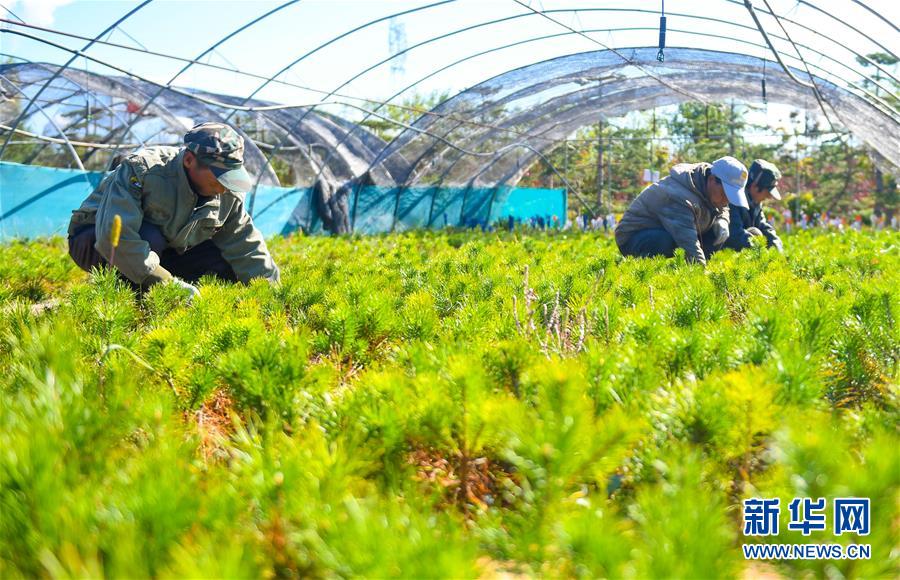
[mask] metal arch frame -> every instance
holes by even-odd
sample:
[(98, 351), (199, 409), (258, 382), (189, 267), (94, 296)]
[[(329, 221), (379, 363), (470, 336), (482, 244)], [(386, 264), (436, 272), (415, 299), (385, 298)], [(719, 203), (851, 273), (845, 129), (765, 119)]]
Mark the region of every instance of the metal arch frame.
[[(786, 18), (781, 18), (784, 20), (805, 28), (816, 34), (821, 37), (831, 41), (861, 57), (862, 58), (866, 58), (858, 53), (857, 53), (848, 47), (837, 42), (833, 39), (829, 37), (826, 37), (818, 32), (803, 25), (790, 20)], [(614, 8), (605, 8), (601, 9), (588, 9), (578, 10), (581, 11), (631, 11), (638, 12), (651, 13), (655, 14), (655, 11), (634, 9), (630, 10)], [(548, 13), (557, 12), (562, 12), (571, 11), (571, 9), (561, 9), (557, 10), (547, 11)], [(875, 42), (875, 41), (857, 29), (853, 28), (853, 30)], [(223, 70), (227, 70), (233, 72), (243, 72), (241, 71), (237, 71), (234, 69), (227, 69), (223, 67), (214, 67), (217, 68), (222, 68)], [(132, 50), (141, 50), (131, 47), (126, 47), (123, 45), (115, 45), (124, 48), (128, 48)], [(869, 78), (864, 72), (854, 71), (864, 77)], [(185, 60), (187, 59), (182, 59), (178, 57), (174, 57), (170, 55), (160, 55), (162, 56), (166, 56), (170, 58), (175, 58), (181, 60)], [(739, 0), (725, 0), (732, 3), (740, 4)], [(886, 71), (886, 70), (879, 67), (882, 71), (889, 75), (891, 75), (890, 71)], [(196, 63), (206, 66), (213, 66), (206, 63)], [(815, 6), (807, 2), (803, 3), (815, 8)], [(880, 65), (871, 61), (868, 61), (877, 67)], [(298, 86), (291, 83), (283, 83), (290, 86)], [(354, 31), (351, 31), (340, 36), (346, 36)], [(693, 17), (693, 15), (683, 15), (681, 16)], [(420, 9), (424, 9), (430, 6), (426, 6), (424, 7), (420, 7)], [(310, 90), (315, 90), (313, 89), (309, 89), (306, 87), (301, 87)], [(766, 12), (760, 9), (760, 12), (766, 13)], [(52, 32), (59, 33), (59, 31), (50, 31)], [(281, 83), (284, 81), (274, 81)], [(678, 15), (676, 12), (672, 14)], [(72, 36), (78, 37), (75, 35), (69, 35)], [(143, 52), (150, 52), (148, 51), (140, 51)], [(821, 68), (820, 68), (820, 70), (826, 70)], [(247, 72), (242, 74), (248, 74)], [(251, 76), (257, 76), (256, 74)], [(897, 77), (893, 77), (891, 74), (893, 79)], [(60, 33), (61, 34), (67, 34), (65, 33)], [(332, 40), (328, 43), (333, 42)], [(380, 21), (384, 19), (379, 19)], [(874, 80), (873, 78), (869, 80)], [(298, 60), (302, 60), (302, 58)]]
[[(287, 108), (292, 107), (289, 105), (287, 106), (271, 107), (274, 108)], [(836, 77), (840, 78), (839, 75), (834, 75), (836, 74), (829, 72), (831, 71), (825, 71), (829, 74), (831, 74)], [(88, 58), (102, 63), (102, 61), (100, 61), (91, 57), (85, 57)], [(136, 75), (130, 75), (133, 76), (140, 79), (141, 78)], [(147, 81), (146, 79), (142, 79), (146, 82), (148, 82), (152, 83), (152, 81)], [(227, 107), (232, 105), (230, 105), (226, 104), (222, 105)], [(112, 65), (108, 65), (108, 63), (103, 63), (110, 67)], [(54, 46), (60, 46), (55, 44), (54, 44)], [(64, 47), (59, 47), (64, 49), (66, 48)], [(822, 69), (820, 70), (824, 70), (826, 69)], [(200, 99), (203, 100), (205, 99)], [(435, 113), (430, 113), (433, 114)]]
[[(234, 68), (230, 68), (210, 63), (196, 62), (190, 59), (106, 41), (97, 41), (97, 43), (123, 49), (199, 65), (206, 67), (259, 79), (309, 91), (324, 94), (329, 92), (297, 84), (252, 73)], [(805, 30), (844, 49), (872, 65), (890, 78), (900, 83), (900, 79), (879, 63), (856, 51), (831, 37), (824, 35), (812, 28), (783, 16), (779, 16), (780, 19)], [(798, 45), (840, 64), (852, 72), (865, 78), (889, 94), (893, 94), (892, 90), (879, 84), (876, 78), (868, 76), (866, 72), (854, 69), (824, 53), (815, 50), (805, 45), (797, 43)], [(0, 22), (6, 22), (18, 26), (22, 26), (82, 40), (91, 40), (87, 37), (56, 30), (12, 21), (0, 18)], [(626, 11), (639, 13), (656, 14), (656, 11), (643, 9), (596, 8), (598, 9), (575, 9), (579, 11)], [(888, 49), (855, 27), (838, 20), (856, 32), (890, 53)], [(375, 103), (380, 101), (335, 93), (336, 96)], [(802, 3), (833, 19), (834, 17), (811, 3), (799, 0)], [(670, 15), (689, 18), (698, 18), (697, 15), (670, 12)], [(727, 24), (752, 29), (751, 27), (719, 19), (710, 19)], [(754, 8), (757, 12), (776, 17), (772, 12), (759, 8)], [(724, 0), (730, 3), (743, 6), (742, 0)], [(572, 9), (559, 9), (546, 12), (563, 12)], [(12, 55), (6, 55), (27, 62), (31, 61)]]
[[(491, 169), (495, 163), (509, 152), (509, 147), (505, 146), (497, 150), (490, 163), (483, 164), (479, 170), (470, 176), (466, 188), (463, 200), (463, 209), (460, 214), (460, 224), (461, 226), (465, 207), (465, 203), (469, 192), (472, 188), (476, 179), (481, 175)], [(581, 93), (591, 94), (593, 91), (593, 87), (588, 87), (572, 92), (559, 95), (550, 100), (541, 103), (541, 106), (546, 106), (555, 101), (559, 101)], [(456, 160), (449, 164), (443, 171), (437, 182), (441, 184), (458, 163), (462, 161), (463, 157), (459, 156)], [(549, 144), (558, 141), (557, 139), (550, 139), (536, 135), (532, 138), (551, 142), (543, 146), (545, 147), (541, 150), (537, 150), (529, 146), (525, 148), (534, 153), (540, 153), (543, 160), (547, 158), (542, 154), (544, 149), (551, 146)], [(518, 115), (505, 120), (505, 122), (514, 123), (516, 118), (527, 115), (533, 115), (537, 106), (517, 111)], [(481, 135), (476, 144), (468, 146), (476, 146), (481, 144), (493, 137), (496, 133), (488, 134), (486, 132)], [(577, 196), (585, 209), (588, 209), (593, 215), (597, 215), (593, 208), (589, 207), (577, 191), (576, 192)], [(619, 94), (636, 89), (632, 86), (628, 86), (617, 90), (612, 95)], [(555, 127), (562, 125), (562, 122), (557, 122), (542, 131), (542, 134), (550, 131)], [(495, 196), (493, 194), (488, 209), (488, 214), (492, 213)], [(590, 115), (598, 114), (602, 108), (599, 106), (590, 110)], [(671, 75), (675, 78), (687, 77), (687, 73), (680, 73), (677, 75)], [(604, 93), (603, 97), (597, 96), (597, 101), (599, 104), (600, 98), (612, 96), (610, 93)], [(594, 99), (589, 99), (578, 102), (584, 104), (591, 103)], [(650, 87), (656, 86), (658, 84), (647, 81), (646, 85)], [(629, 81), (624, 79), (616, 82), (624, 84)], [(574, 110), (577, 108), (574, 104), (567, 109)], [(500, 183), (505, 184), (508, 179), (506, 179), (502, 182), (498, 182), (498, 187)], [(582, 117), (587, 114), (582, 113), (577, 116)], [(529, 162), (524, 168), (528, 167), (533, 163)], [(640, 82), (633, 79), (628, 79), (634, 82)]]
[[(96, 41), (109, 32), (113, 30), (133, 15), (151, 3), (154, 0), (144, 0), (140, 4), (133, 8), (97, 35), (80, 50), (69, 59), (57, 72), (54, 76), (49, 79), (45, 83), (29, 101), (24, 108), (11, 127), (13, 130), (17, 129), (22, 120), (26, 115), (35, 101), (52, 82), (80, 56), (92, 47)], [(0, 158), (1, 160), (14, 132), (10, 131), (0, 149)]]
[[(409, 51), (419, 47), (427, 43), (450, 36), (475, 28), (513, 19), (517, 17), (525, 17), (533, 14), (525, 13), (527, 14), (516, 15), (493, 21), (483, 23), (479, 23), (475, 25), (461, 29), (452, 33), (449, 33), (432, 38), (422, 42), (410, 47), (403, 51), (368, 68), (360, 73), (356, 75), (352, 78), (333, 91), (335, 92), (347, 84), (358, 78), (370, 70), (385, 63), (394, 58)], [(399, 93), (389, 98), (388, 102), (403, 92), (414, 86), (420, 82), (425, 79), (422, 79), (404, 89)], [(614, 11), (631, 11), (626, 9), (588, 9), (591, 10)], [(837, 78), (842, 78), (838, 75), (837, 75), (830, 71), (826, 71), (829, 75), (833, 75)], [(689, 17), (695, 17), (697, 16), (691, 15), (683, 15)], [(353, 214), (354, 216), (354, 222), (355, 220), (355, 206), (354, 208)], [(820, 67), (816, 67), (820, 70), (826, 70)], [(641, 12), (651, 12), (649, 11), (641, 10)], [(860, 76), (868, 77), (864, 74)], [(558, 11), (567, 11), (561, 9)], [(381, 107), (376, 107), (375, 111), (376, 110)], [(734, 24), (733, 22), (728, 24)], [(700, 18), (705, 18), (703, 17), (697, 17)], [(851, 51), (855, 53), (856, 55), (855, 51)]]
[[(82, 171), (86, 171), (71, 142), (65, 133), (56, 122), (44, 109), (39, 103), (33, 101), (34, 105), (47, 120), (56, 130), (61, 136), (74, 159), (78, 168)], [(27, 94), (14, 82), (4, 75), (0, 74), (0, 78), (14, 89), (27, 98)], [(8, 132), (7, 143), (16, 129), (16, 127), (12, 127)]]
[[(609, 8), (607, 9), (591, 9), (594, 10), (615, 11), (628, 11), (624, 9)], [(816, 67), (820, 70), (826, 71), (827, 73), (828, 74), (832, 75), (840, 79), (839, 75), (837, 75), (820, 67)], [(655, 13), (654, 11), (644, 10), (634, 10), (632, 11), (650, 13)], [(861, 72), (861, 76), (868, 78), (866, 74)], [(685, 15), (684, 16), (691, 17), (695, 17), (697, 16), (691, 15)], [(525, 15), (516, 15), (519, 16), (527, 16), (527, 14), (523, 14)], [(862, 55), (858, 55), (854, 50), (854, 54), (860, 56)], [(852, 50), (847, 47), (843, 47), (849, 50)], [(859, 71), (853, 71), (858, 73), (860, 75)], [(734, 0), (727, 0), (730, 1), (736, 1)], [(286, 83), (284, 84), (289, 84), (290, 86), (290, 83)], [(564, 10), (558, 10), (561, 11), (566, 11)], [(204, 63), (198, 63), (201, 64), (206, 64)], [(824, 55), (822, 56), (828, 56), (826, 55), (822, 54)], [(732, 24), (734, 23), (730, 23), (728, 24)], [(830, 39), (828, 40), (832, 40), (834, 39)], [(831, 59), (829, 60), (833, 60), (835, 59)], [(875, 81), (876, 83), (877, 85), (877, 81)], [(824, 37), (827, 38), (829, 37)], [(854, 69), (849, 69), (852, 70)]]
[[(567, 130), (573, 128), (571, 127), (576, 127), (579, 121), (576, 120), (576, 122), (570, 122)], [(781, 83), (791, 84), (788, 78), (782, 77), (780, 80)], [(508, 180), (512, 178), (516, 174), (512, 173), (508, 173), (503, 179)], [(583, 114), (579, 116), (584, 116)]]
[[(102, 106), (121, 123), (125, 124), (125, 120), (109, 105), (101, 101), (100, 100)], [(95, 92), (68, 76), (63, 76), (65, 80), (73, 84), (89, 94)], [(143, 139), (135, 132), (130, 133), (135, 137), (142, 147), (146, 145)], [(52, 74), (52, 72), (44, 63), (38, 63), (34, 66), (37, 66)], [(130, 127), (126, 127), (126, 130), (122, 132), (123, 137), (127, 134)], [(90, 155), (92, 151), (87, 154)]]
[[(432, 150), (427, 150), (420, 154), (416, 161), (412, 162), (411, 165), (413, 168), (421, 162), (423, 158), (427, 157)], [(552, 38), (559, 35), (550, 35), (547, 37), (537, 37), (520, 42), (529, 42), (541, 40), (548, 38)], [(765, 46), (756, 44), (750, 41), (739, 40), (739, 42), (751, 45), (765, 50)], [(695, 34), (705, 36), (719, 36), (701, 32), (683, 31), (689, 34)], [(833, 76), (858, 88), (855, 84), (842, 78), (838, 75), (833, 75)], [(453, 129), (465, 123), (461, 123), (450, 129), (447, 133), (451, 132)], [(597, 30), (591, 30), (593, 32), (605, 31), (609, 29), (599, 29)], [(812, 65), (814, 67), (827, 73), (828, 71)], [(524, 114), (528, 109), (519, 112)], [(880, 112), (890, 115), (891, 114), (884, 111)], [(499, 50), (505, 47), (499, 47), (495, 50)], [(748, 57), (757, 58), (750, 55), (747, 55)], [(491, 104), (496, 105), (496, 101)], [(898, 115), (895, 111), (893, 115)], [(560, 33), (564, 35), (569, 33)], [(729, 53), (732, 54), (740, 54), (738, 53)], [(619, 29), (611, 29), (615, 31)]]
[[(807, 6), (843, 25), (869, 40), (893, 56), (897, 57), (892, 51), (870, 36), (862, 31), (837, 17), (818, 6), (806, 0), (797, 0), (801, 4)], [(871, 13), (884, 20), (880, 14), (857, 0), (850, 0), (863, 7)], [(742, 0), (726, 0), (733, 3), (738, 3)], [(887, 23), (897, 30), (897, 27), (889, 22)], [(798, 23), (782, 18), (786, 21), (796, 24)]]
[[(283, 3), (241, 26), (211, 45), (197, 56), (192, 59), (165, 83), (165, 86), (159, 86), (158, 90), (148, 98), (136, 113), (136, 119), (154, 102), (159, 95), (168, 90), (175, 81), (202, 58), (232, 38), (272, 15), (290, 6), (297, 4), (303, 0), (288, 0)], [(129, 123), (127, 128), (129, 131), (133, 123)], [(229, 116), (226, 121), (231, 118)]]
[[(846, 92), (850, 95), (853, 95), (853, 94), (848, 91), (845, 90), (847, 89), (842, 89), (838, 87), (832, 83), (828, 83), (832, 86), (838, 89), (838, 90), (842, 90)], [(737, 56), (746, 56), (739, 53), (727, 53)], [(749, 57), (754, 59), (763, 60), (758, 58), (760, 57)], [(859, 98), (859, 96), (855, 94), (856, 98)], [(520, 111), (520, 113), (524, 113), (524, 111)], [(427, 154), (426, 154), (422, 156), (427, 156)], [(528, 109), (524, 110), (527, 111), (527, 110)], [(557, 97), (560, 98), (562, 97)], [(502, 148), (505, 149), (507, 148)]]
[[(730, 22), (719, 19), (712, 18), (694, 15), (679, 14), (675, 13), (669, 13), (689, 18), (693, 18), (712, 21), (727, 24), (729, 24), (745, 28), (749, 30), (757, 31), (756, 29), (748, 26)], [(481, 52), (476, 55), (471, 56), (478, 56), (492, 52), (498, 50), (531, 41), (533, 39), (525, 39), (525, 40), (514, 43), (493, 49)], [(652, 11), (636, 9), (608, 9), (605, 8), (601, 9), (588, 9), (583, 11), (593, 10), (604, 11), (638, 12), (651, 13)], [(850, 84), (847, 80), (829, 70), (823, 68), (816, 65), (812, 65), (816, 68), (832, 76)], [(415, 83), (407, 87), (402, 91), (408, 90), (413, 87), (420, 82), (434, 75), (429, 75), (429, 77), (424, 77)], [(468, 59), (466, 58), (456, 62), (434, 72), (441, 72), (450, 66), (451, 66)], [(785, 56), (799, 60), (799, 57), (794, 57), (790, 55), (785, 54)], [(818, 51), (813, 51), (825, 57), (830, 58), (823, 53), (819, 53)], [(860, 89), (869, 94), (868, 91), (860, 87)], [(394, 97), (389, 98), (388, 102), (397, 96), (398, 95), (394, 95)], [(547, 38), (553, 37), (558, 35), (548, 35)], [(860, 71), (855, 71), (854, 69), (849, 69), (857, 73)], [(780, 37), (776, 37), (780, 39), (787, 40)], [(521, 16), (526, 16), (529, 14), (525, 14)], [(761, 48), (765, 48), (766, 47), (758, 46)], [(561, 35), (566, 33), (561, 33)], [(862, 76), (867, 76), (863, 74)], [(874, 97), (876, 95), (871, 95)]]
[[(432, 73), (435, 74), (444, 70), (450, 66), (453, 66), (471, 58), (475, 58), (475, 57), (495, 51), (500, 50), (521, 44), (545, 38), (550, 38), (561, 35), (570, 34), (572, 33), (561, 33), (556, 35), (549, 35), (546, 37), (540, 37), (536, 39), (532, 38), (533, 39), (526, 39), (522, 41), (508, 45), (506, 45), (478, 53), (474, 55), (470, 55), (470, 56), (450, 64), (446, 67)], [(851, 82), (844, 79), (840, 76), (828, 70), (815, 65), (811, 65), (816, 68), (834, 77), (854, 86), (857, 86)], [(750, 44), (759, 48), (765, 48), (764, 46), (755, 44), (748, 41), (741, 40), (739, 42)], [(701, 19), (706, 20), (713, 20), (721, 22), (724, 22), (718, 19), (710, 19), (706, 17), (696, 16), (690, 16), (692, 17)], [(424, 77), (426, 78), (421, 79), (409, 87), (403, 89), (403, 93), (404, 92), (416, 84), (429, 77)], [(352, 213), (353, 222), (355, 225), (355, 217), (356, 213), (355, 208), (355, 202), (354, 205), (354, 209)], [(693, 32), (693, 34), (698, 34), (706, 36), (718, 36), (716, 35), (710, 35), (706, 33)], [(421, 155), (416, 163), (418, 163), (423, 157), (427, 155), (427, 152)], [(380, 161), (380, 157), (370, 166), (370, 170), (374, 164)], [(745, 27), (749, 29), (756, 30), (751, 27)], [(740, 26), (744, 26), (746, 25), (741, 25), (734, 23), (733, 24)], [(861, 90), (866, 91), (860, 87), (856, 87)], [(797, 57), (791, 57), (798, 60)], [(753, 56), (751, 55), (745, 55), (748, 56)], [(789, 54), (785, 56), (790, 56)], [(827, 56), (826, 54), (822, 56)], [(757, 58), (756, 56), (752, 58)], [(819, 51), (814, 51), (817, 52)]]
[[(252, 99), (275, 79), (303, 60), (330, 45), (360, 30), (395, 17), (430, 9), (439, 6), (451, 3), (455, 0), (438, 0), (440, 1), (399, 12), (367, 22), (333, 38), (305, 53), (280, 70), (274, 75), (265, 81), (243, 100), (243, 105)], [(260, 177), (257, 177), (252, 189), (248, 206), (248, 211), (252, 216), (256, 190), (260, 182)], [(284, 143), (283, 137), (271, 151), (264, 154), (266, 163), (270, 162), (271, 158), (276, 154)], [(314, 105), (298, 119), (295, 126), (298, 126), (315, 107)], [(338, 90), (348, 83), (345, 83), (327, 95), (325, 99), (330, 98)], [(225, 122), (229, 121), (234, 112), (225, 117)], [(327, 159), (323, 164), (327, 163)]]
[[(244, 110), (252, 112), (297, 108), (308, 108), (310, 105), (277, 105), (258, 107), (237, 107), (233, 105), (176, 89), (170, 88), (171, 92), (187, 98), (197, 106), (203, 106), (209, 111), (208, 105), (234, 110)], [(152, 86), (161, 86), (159, 83), (120, 68), (112, 64), (91, 56), (84, 55), (85, 58), (117, 71), (121, 72), (131, 78)], [(143, 94), (142, 88), (111, 77), (102, 77), (121, 90), (126, 91), (136, 91)], [(16, 31), (5, 31), (42, 42), (64, 51), (73, 52), (77, 51), (47, 40), (37, 38), (27, 33)], [(334, 126), (334, 128), (325, 128), (332, 132), (345, 130), (327, 116), (317, 114), (316, 118), (329, 127)], [(270, 115), (264, 115), (263, 118), (279, 127), (284, 134), (291, 135), (291, 131)], [(154, 103), (153, 107), (159, 111), (159, 116), (165, 118), (176, 118), (166, 107)], [(67, 73), (63, 77), (80, 87), (79, 82), (73, 81)], [(220, 113), (212, 112), (212, 116), (221, 118)], [(31, 62), (29, 66), (40, 66)], [(315, 165), (321, 165), (316, 160)], [(300, 152), (304, 153), (301, 147)], [(168, 124), (173, 127), (173, 123)]]
[[(602, 107), (598, 106), (585, 110), (581, 110), (573, 107), (569, 109), (578, 111), (577, 113), (550, 125), (540, 127), (544, 133), (557, 130), (561, 130), (564, 133), (568, 133), (583, 125), (585, 118), (590, 118), (602, 112)], [(516, 174), (523, 174), (525, 170), (534, 162), (530, 162), (515, 171), (509, 171), (497, 181), (501, 183), (506, 183), (511, 180), (516, 182), (520, 177), (516, 177)], [(661, 97), (667, 97), (666, 93), (659, 92), (657, 87), (657, 93), (645, 93), (645, 100), (657, 100)], [(620, 93), (633, 92), (636, 87), (629, 87), (619, 91)], [(786, 77), (779, 79), (786, 84), (790, 84), (790, 79)], [(715, 76), (717, 71), (703, 74), (711, 76)], [(482, 171), (488, 170), (492, 166), (485, 166)], [(621, 105), (613, 104), (614, 109)], [(681, 74), (685, 75), (693, 73), (686, 72)], [(648, 85), (648, 88), (653, 89), (653, 85)], [(673, 97), (672, 103), (677, 102)], [(644, 47), (651, 50), (653, 47)], [(744, 73), (751, 76), (753, 73)], [(676, 49), (680, 47), (670, 47)], [(651, 137), (646, 140), (652, 140)], [(643, 109), (640, 105), (638, 108)]]
[[(270, 77), (248, 96), (242, 102), (245, 104), (255, 97), (256, 95), (277, 78), (310, 56), (332, 44), (359, 31), (392, 18), (430, 9), (442, 5), (449, 4), (456, 0), (440, 0), (440, 1), (414, 8), (402, 11), (367, 22), (337, 36), (319, 45), (313, 49), (305, 53)], [(226, 119), (226, 121), (230, 119), (230, 115)], [(328, 95), (333, 96), (333, 92)]]
[[(137, 80), (152, 86), (160, 86), (161, 84), (121, 68), (115, 65), (92, 56), (80, 54), (86, 59), (97, 63), (122, 73), (132, 79)], [(234, 106), (170, 87), (171, 92), (187, 97), (196, 103), (204, 106), (209, 110), (207, 104), (233, 110)], [(4, 29), (0, 31), (32, 39), (54, 47), (64, 51), (79, 54), (81, 52), (51, 41), (18, 31)], [(143, 94), (142, 89), (134, 85), (125, 83), (120, 79), (108, 76), (104, 76), (103, 78), (120, 89), (126, 91), (136, 91)], [(155, 103), (151, 106), (158, 111), (157, 116), (166, 119), (173, 120), (177, 117), (164, 106)], [(290, 108), (295, 107), (299, 105), (280, 105), (272, 107), (264, 107), (261, 109), (272, 108)], [(50, 79), (51, 83), (64, 72), (60, 70)], [(221, 119), (221, 115), (212, 111), (213, 116)], [(172, 121), (168, 123), (170, 127), (175, 127), (176, 123)], [(67, 80), (71, 80), (68, 75), (63, 75)], [(29, 63), (33, 66), (39, 66), (33, 63)], [(72, 83), (78, 85), (77, 81)]]
[[(804, 2), (804, 4), (809, 4), (805, 2)], [(867, 75), (861, 75), (865, 77)], [(828, 72), (830, 73), (828, 74), (834, 74), (832, 73)], [(821, 69), (819, 70), (823, 70), (825, 69)], [(835, 76), (837, 76), (836, 74)]]
[[(782, 20), (803, 29), (848, 51), (867, 62), (899, 83), (900, 80), (878, 62), (870, 60), (867, 56), (859, 53), (840, 42), (786, 16), (777, 16)], [(322, 93), (326, 92), (269, 77), (210, 63), (194, 62), (193, 64), (239, 74), (284, 85)], [(896, 56), (893, 52), (874, 38), (850, 24), (839, 19), (815, 5), (804, 0), (798, 0), (798, 2), (849, 28), (854, 32), (870, 41), (889, 54)], [(107, 41), (97, 40), (96, 43), (188, 63), (192, 63), (191, 59)], [(21, 22), (0, 18), (0, 22), (4, 22), (17, 26), (22, 26), (55, 34), (83, 40), (90, 40), (89, 37)], [(576, 9), (555, 9), (544, 11), (548, 14), (562, 12), (626, 11), (621, 8), (578, 8)], [(642, 9), (632, 9), (630, 11), (657, 15), (656, 10)], [(856, 0), (850, 0), (864, 7), (870, 12), (881, 18), (880, 14)], [(755, 7), (756, 11), (773, 17), (777, 15), (765, 9)], [(743, 0), (723, 0), (728, 3), (743, 6)], [(694, 16), (670, 11), (669, 15), (687, 17)], [(853, 70), (865, 78), (865, 71)], [(7, 55), (20, 60), (30, 61), (13, 55)]]

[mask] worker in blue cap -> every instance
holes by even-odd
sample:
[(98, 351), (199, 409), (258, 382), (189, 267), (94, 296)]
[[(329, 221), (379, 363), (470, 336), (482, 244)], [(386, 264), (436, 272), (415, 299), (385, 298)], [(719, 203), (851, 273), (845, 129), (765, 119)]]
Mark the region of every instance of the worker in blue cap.
[(711, 247), (720, 246), (728, 238), (729, 204), (749, 208), (744, 189), (749, 175), (745, 166), (734, 157), (725, 156), (712, 163), (679, 164), (671, 168), (669, 175), (644, 189), (627, 209), (615, 232), (616, 241), (622, 255), (640, 257), (663, 256), (672, 257), (676, 248), (683, 248), (687, 262), (705, 264)]

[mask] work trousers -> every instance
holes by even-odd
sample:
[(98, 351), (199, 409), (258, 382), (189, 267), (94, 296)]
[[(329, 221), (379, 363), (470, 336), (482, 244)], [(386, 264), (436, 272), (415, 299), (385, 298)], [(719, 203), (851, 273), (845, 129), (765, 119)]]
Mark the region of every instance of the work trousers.
[[(203, 276), (209, 274), (224, 280), (236, 282), (237, 278), (231, 266), (223, 257), (218, 247), (210, 239), (180, 254), (175, 249), (167, 247), (167, 242), (159, 226), (143, 221), (138, 233), (140, 237), (150, 245), (150, 249), (159, 256), (161, 266), (167, 270), (174, 276), (191, 283), (198, 281)], [(94, 224), (81, 226), (68, 239), (69, 253), (75, 263), (82, 269), (89, 272), (96, 267), (107, 264), (106, 260), (95, 250), (96, 234)], [(134, 288), (141, 286), (129, 280)]]

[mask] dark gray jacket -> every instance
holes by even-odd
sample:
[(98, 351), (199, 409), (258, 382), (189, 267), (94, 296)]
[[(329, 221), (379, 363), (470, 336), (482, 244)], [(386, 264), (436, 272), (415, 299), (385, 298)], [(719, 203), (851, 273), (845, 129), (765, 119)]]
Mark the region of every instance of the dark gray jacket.
[(685, 164), (674, 165), (668, 176), (644, 189), (628, 208), (615, 231), (616, 242), (621, 248), (636, 231), (654, 228), (663, 228), (672, 236), (678, 246), (684, 249), (687, 262), (707, 263), (702, 246), (701, 236), (714, 227), (727, 228), (729, 218), (728, 209), (717, 209), (710, 203), (706, 189), (706, 181), (711, 165), (707, 163)]
[(749, 210), (735, 205), (730, 205), (729, 237), (724, 247), (740, 250), (750, 247), (750, 235), (746, 230), (752, 227), (759, 229), (767, 241), (768, 247), (774, 247), (781, 251), (783, 250), (783, 245), (774, 228), (765, 218), (761, 205), (753, 202), (748, 191)]

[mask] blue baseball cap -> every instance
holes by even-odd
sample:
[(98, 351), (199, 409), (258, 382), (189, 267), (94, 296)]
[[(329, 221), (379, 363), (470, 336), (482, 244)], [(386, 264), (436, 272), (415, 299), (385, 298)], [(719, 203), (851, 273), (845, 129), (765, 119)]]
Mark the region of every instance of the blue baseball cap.
[(746, 167), (738, 160), (730, 156), (725, 156), (715, 161), (712, 165), (711, 173), (720, 179), (729, 202), (734, 205), (749, 209), (749, 205), (747, 199), (744, 189), (748, 179), (748, 172)]

